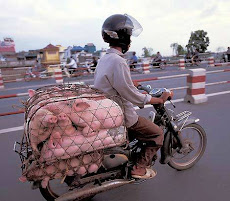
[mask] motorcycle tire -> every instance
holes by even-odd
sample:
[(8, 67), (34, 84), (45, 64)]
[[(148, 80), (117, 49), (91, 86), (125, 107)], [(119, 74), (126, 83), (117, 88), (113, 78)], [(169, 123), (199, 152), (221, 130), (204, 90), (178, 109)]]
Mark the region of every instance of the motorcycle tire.
[(24, 78), (25, 81), (27, 82), (31, 81), (32, 78), (31, 75), (25, 75)]
[(159, 66), (161, 70), (164, 70), (166, 68), (166, 64), (164, 63), (160, 63)]
[[(55, 181), (53, 179), (50, 183), (50, 180), (46, 188), (39, 187), (40, 192), (44, 198), (48, 201), (55, 201), (56, 197), (57, 198), (63, 194), (67, 192), (68, 191), (64, 192), (58, 192), (57, 191), (53, 185), (51, 185), (51, 182)], [(92, 196), (79, 200), (77, 201), (89, 201), (96, 195), (92, 195)], [(59, 185), (58, 188), (57, 186), (58, 191), (61, 189)], [(64, 183), (62, 184), (68, 186), (66, 185), (68, 184)], [(65, 188), (64, 185), (63, 188)], [(60, 181), (59, 182), (60, 184)]]
[[(206, 148), (207, 141), (207, 137), (205, 132), (204, 130), (199, 124), (195, 123), (191, 123), (183, 127), (181, 131), (181, 135), (184, 140), (184, 142), (189, 149), (190, 149), (190, 153), (181, 153), (180, 150), (175, 151), (177, 150), (175, 149), (179, 149), (172, 146), (171, 149), (173, 150), (172, 157), (169, 162), (168, 165), (173, 168), (177, 170), (185, 170), (190, 168), (196, 164), (200, 159), (204, 153)], [(197, 135), (199, 139), (198, 146), (197, 150), (195, 150), (194, 136)], [(184, 161), (184, 158), (190, 155), (194, 154), (193, 155), (190, 160)], [(181, 156), (181, 158), (176, 158), (177, 155)], [(189, 139), (189, 137), (193, 138), (194, 139)]]

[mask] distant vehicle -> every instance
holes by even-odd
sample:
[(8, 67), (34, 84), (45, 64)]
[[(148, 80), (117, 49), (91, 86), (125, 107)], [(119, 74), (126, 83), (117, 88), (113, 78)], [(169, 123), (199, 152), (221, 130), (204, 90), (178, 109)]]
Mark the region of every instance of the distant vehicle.
[(6, 59), (2, 57), (0, 57), (0, 61), (2, 62), (6, 62)]

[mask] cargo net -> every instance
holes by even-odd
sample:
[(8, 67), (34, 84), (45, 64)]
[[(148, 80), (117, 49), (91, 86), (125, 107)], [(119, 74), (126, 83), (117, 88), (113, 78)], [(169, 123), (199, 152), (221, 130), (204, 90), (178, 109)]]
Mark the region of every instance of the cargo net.
[(22, 177), (19, 179), (23, 182), (28, 181), (41, 181), (42, 187), (46, 187), (50, 179), (62, 179), (68, 176), (78, 175), (82, 176), (91, 173), (96, 173), (101, 166), (103, 158), (103, 149), (124, 145), (126, 141), (126, 129), (124, 123), (124, 118), (122, 108), (117, 103), (117, 97), (107, 97), (101, 92), (88, 86), (71, 84), (72, 85), (65, 85), (45, 87), (35, 90), (29, 90), (29, 98), (26, 103), (25, 124), (24, 133), (21, 145), (20, 155), (22, 162)]

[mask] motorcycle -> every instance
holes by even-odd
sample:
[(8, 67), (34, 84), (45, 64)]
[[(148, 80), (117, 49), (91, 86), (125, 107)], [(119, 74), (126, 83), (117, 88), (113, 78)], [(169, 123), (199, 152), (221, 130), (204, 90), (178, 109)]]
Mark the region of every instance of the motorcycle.
[(35, 79), (48, 79), (50, 76), (48, 72), (46, 71), (48, 70), (45, 70), (41, 72), (34, 72), (33, 73), (32, 68), (28, 68), (25, 75), (24, 74), (24, 79), (27, 83), (28, 82)]
[(157, 61), (153, 61), (151, 64), (153, 68), (161, 68), (159, 69), (164, 70), (167, 64), (166, 59), (163, 59), (160, 61), (155, 62)]
[[(97, 194), (106, 191), (128, 184), (139, 182), (139, 179), (132, 178), (131, 171), (134, 165), (138, 155), (149, 143), (134, 139), (131, 141), (127, 141), (125, 145), (109, 148), (103, 150), (104, 155), (102, 165), (96, 173), (88, 174), (84, 176), (67, 176), (62, 179), (62, 181), (56, 179), (50, 180), (46, 188), (42, 188), (40, 184), (34, 186), (39, 188), (41, 193), (46, 200), (66, 201), (73, 200), (80, 200), (88, 201)], [(165, 104), (161, 105), (152, 105), (156, 112), (152, 111), (149, 114), (149, 119), (165, 130), (164, 131), (164, 142), (161, 151), (161, 157), (160, 162), (163, 164), (167, 164), (171, 167), (177, 170), (185, 170), (190, 168), (196, 164), (202, 156), (205, 151), (207, 140), (206, 134), (203, 128), (198, 124), (199, 119), (192, 117), (192, 113), (187, 110), (176, 115), (173, 110), (167, 108)], [(169, 90), (165, 88), (161, 88), (153, 89), (149, 86), (144, 86), (140, 85), (137, 89), (145, 91), (153, 97), (160, 97), (162, 93)], [(22, 156), (23, 149), (18, 153)], [(17, 153), (15, 146), (14, 149)]]

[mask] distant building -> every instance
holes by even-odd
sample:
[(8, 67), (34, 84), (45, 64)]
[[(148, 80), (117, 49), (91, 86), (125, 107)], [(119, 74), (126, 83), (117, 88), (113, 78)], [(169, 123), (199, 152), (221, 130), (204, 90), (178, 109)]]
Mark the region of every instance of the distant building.
[(66, 48), (60, 45), (57, 45), (57, 46), (59, 49), (59, 53), (60, 61), (63, 62), (66, 60), (65, 55), (65, 50)]
[(87, 43), (89, 44), (85, 45), (84, 50), (89, 53), (94, 53), (96, 50), (96, 48), (94, 44), (92, 43)]
[(17, 53), (15, 51), (15, 44), (13, 39), (11, 38), (4, 38), (4, 40), (2, 41), (0, 41), (0, 54), (2, 55), (9, 54), (13, 54)]
[(84, 51), (84, 48), (80, 46), (73, 46), (72, 50), (71, 48), (71, 53), (74, 54)]
[(40, 51), (41, 50), (29, 50), (29, 51), (25, 53), (25, 60), (38, 60), (38, 55)]
[(71, 53), (74, 54), (84, 51), (82, 52), (93, 53), (96, 51), (96, 47), (93, 43), (89, 43), (87, 44), (83, 47), (79, 46), (73, 46), (72, 50), (71, 48)]
[(93, 55), (100, 58), (106, 54), (106, 49), (101, 49), (103, 50), (97, 50)]
[(57, 47), (51, 44), (48, 45), (44, 48), (40, 50), (41, 58), (41, 63), (44, 64), (48, 64), (46, 65), (53, 64), (60, 64), (59, 47)]
[(65, 51), (64, 56), (65, 60), (68, 60), (66, 59), (71, 57), (71, 52), (72, 46), (68, 46), (64, 51)]

